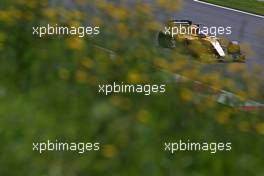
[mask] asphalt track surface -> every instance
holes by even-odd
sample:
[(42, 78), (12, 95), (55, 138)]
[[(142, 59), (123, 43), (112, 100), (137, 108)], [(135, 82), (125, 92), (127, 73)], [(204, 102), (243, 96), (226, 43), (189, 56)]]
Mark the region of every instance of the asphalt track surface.
[(242, 13), (217, 7), (211, 6), (190, 0), (184, 0), (182, 9), (173, 14), (172, 18), (177, 19), (185, 19), (191, 20), (195, 23), (198, 23), (207, 26), (224, 26), (224, 27), (228, 26), (232, 27), (232, 34), (226, 36), (228, 39), (240, 42), (250, 46), (253, 51), (253, 55), (250, 55), (246, 63), (251, 69), (254, 64), (259, 65), (264, 69), (264, 18), (261, 18)]
[[(237, 41), (242, 44), (249, 46), (252, 52), (247, 59), (246, 63), (248, 67), (252, 69), (254, 65), (258, 65), (264, 68), (264, 22), (264, 18), (261, 18), (238, 12), (217, 7), (211, 6), (197, 2), (193, 0), (183, 0), (182, 8), (178, 11), (172, 14), (168, 14), (163, 11), (157, 11), (157, 18), (163, 22), (169, 19), (179, 19), (184, 20), (184, 19), (193, 21), (194, 23), (198, 23), (208, 27), (213, 26), (219, 27), (220, 26), (226, 27), (228, 26), (232, 27), (232, 34), (224, 37), (234, 41)], [(64, 4), (69, 7), (74, 7), (74, 2), (69, 0), (63, 0)], [(155, 0), (142, 0), (142, 2), (147, 2), (152, 4)], [(132, 0), (128, 0), (126, 1), (133, 4), (136, 1)], [(108, 0), (116, 3), (120, 0)], [(262, 71), (262, 76), (264, 79), (264, 69)], [(51, 5), (53, 2), (55, 0), (51, 0)]]

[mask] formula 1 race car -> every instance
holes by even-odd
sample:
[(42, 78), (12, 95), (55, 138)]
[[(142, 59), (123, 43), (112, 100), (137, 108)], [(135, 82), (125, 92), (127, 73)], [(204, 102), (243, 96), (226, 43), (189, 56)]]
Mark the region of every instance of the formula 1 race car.
[[(192, 21), (186, 20), (170, 20), (165, 27), (164, 30), (160, 31), (158, 35), (158, 43), (160, 47), (165, 48), (175, 48), (180, 45), (185, 47), (192, 53), (194, 50), (196, 56), (198, 55), (207, 54), (211, 55), (219, 62), (245, 62), (246, 59), (244, 54), (242, 54), (239, 43), (235, 41), (230, 41), (223, 38), (219, 38), (205, 34), (201, 32), (199, 24), (193, 24)], [(192, 46), (196, 46), (196, 50), (195, 47)]]

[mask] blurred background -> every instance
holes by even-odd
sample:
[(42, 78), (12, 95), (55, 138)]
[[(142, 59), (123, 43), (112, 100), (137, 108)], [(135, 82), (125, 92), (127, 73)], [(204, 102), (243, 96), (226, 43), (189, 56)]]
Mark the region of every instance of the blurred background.
[[(200, 52), (200, 45), (193, 48), (194, 54), (190, 54), (180, 47), (173, 50), (162, 49), (157, 46), (156, 40), (158, 32), (171, 14), (181, 9), (185, 2), (178, 0), (135, 1), (127, 0), (110, 1), (102, 0), (79, 0), (73, 1), (39, 0), (1, 0), (0, 5), (0, 147), (0, 175), (55, 176), (92, 175), (154, 175), (186, 175), (190, 176), (209, 175), (263, 175), (264, 119), (263, 110), (242, 108), (246, 104), (250, 105), (263, 102), (263, 79), (260, 66), (248, 71), (246, 64), (211, 64), (199, 62), (204, 59), (210, 59), (210, 56)], [(173, 155), (164, 151), (164, 142), (181, 140), (179, 139), (197, 142), (232, 142), (232, 151), (213, 154), (209, 152), (178, 152)], [(101, 142), (100, 151), (81, 154), (74, 152), (46, 152), (42, 154), (32, 151), (32, 143), (46, 141), (49, 139), (70, 142)], [(167, 84), (166, 93), (147, 96), (139, 94), (113, 94), (106, 96), (98, 93), (98, 84), (111, 84), (115, 81), (130, 84)], [(46, 36), (42, 38), (32, 35), (32, 26), (55, 24), (63, 26), (100, 26), (100, 35), (86, 36), (82, 38), (75, 36)], [(233, 94), (225, 101), (219, 100), (219, 95), (223, 94), (223, 90)]]

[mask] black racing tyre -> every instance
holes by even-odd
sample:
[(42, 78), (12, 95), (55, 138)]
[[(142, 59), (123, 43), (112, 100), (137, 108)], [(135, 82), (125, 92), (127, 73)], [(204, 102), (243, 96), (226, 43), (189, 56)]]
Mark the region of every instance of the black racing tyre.
[(174, 48), (175, 46), (175, 41), (173, 41), (173, 38), (171, 36), (167, 35), (162, 32), (159, 32), (158, 37), (158, 43), (160, 47), (167, 48)]
[(238, 53), (233, 53), (235, 54), (231, 54), (231, 56), (234, 62), (245, 62), (245, 56)]

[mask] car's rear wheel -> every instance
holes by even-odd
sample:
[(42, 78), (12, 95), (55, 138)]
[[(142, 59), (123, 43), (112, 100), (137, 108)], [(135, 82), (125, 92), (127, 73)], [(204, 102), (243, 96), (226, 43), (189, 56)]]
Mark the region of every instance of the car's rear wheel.
[(159, 32), (158, 37), (158, 43), (160, 47), (167, 48), (174, 48), (176, 43), (174, 39), (170, 36), (163, 33), (164, 32)]

